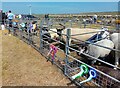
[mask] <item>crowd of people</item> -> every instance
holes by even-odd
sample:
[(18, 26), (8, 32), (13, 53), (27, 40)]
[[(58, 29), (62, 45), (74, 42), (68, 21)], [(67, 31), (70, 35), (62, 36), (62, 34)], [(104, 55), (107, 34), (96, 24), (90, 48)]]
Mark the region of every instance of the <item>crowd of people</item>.
[[(23, 26), (23, 24), (25, 29), (26, 27), (26, 32), (27, 32), (31, 33), (35, 31), (36, 30), (32, 30), (37, 28), (37, 23), (36, 25), (35, 21), (32, 21), (28, 23), (23, 23), (22, 20), (19, 20), (23, 18), (21, 14), (17, 15), (13, 14), (11, 10), (7, 11), (9, 12), (5, 12), (2, 10), (0, 10), (0, 16), (1, 20), (0, 18), (1, 24), (1, 25), (11, 27), (14, 25), (14, 26), (18, 26), (17, 23), (18, 22), (14, 19), (19, 19), (17, 20), (21, 21), (21, 25)], [(88, 18), (84, 17), (83, 19), (84, 27), (86, 26), (87, 22), (93, 24), (97, 24), (98, 20), (98, 18), (97, 14), (94, 15), (90, 17), (86, 17)], [(50, 19), (49, 14), (45, 14), (45, 18), (44, 16), (46, 23), (48, 22), (49, 25), (49, 21)], [(9, 31), (10, 33), (10, 30)]]
[(95, 15), (85, 18), (83, 18), (83, 23), (86, 24), (84, 23), (96, 24), (98, 19), (98, 17), (95, 13)]
[(22, 18), (22, 16), (20, 14), (18, 15), (13, 14), (11, 10), (7, 11), (9, 12), (5, 12), (2, 10), (0, 10), (0, 18), (1, 24), (6, 25), (7, 21), (8, 21), (11, 27), (12, 20), (16, 18)]
[(14, 27), (18, 27), (18, 20), (19, 22), (21, 27), (27, 30), (24, 31), (32, 33), (33, 32), (35, 32), (35, 30), (32, 30), (37, 28), (37, 24), (36, 23), (38, 22), (34, 21), (31, 21), (28, 23), (25, 22), (24, 24), (22, 21), (23, 18), (21, 14), (17, 15), (13, 14), (11, 10), (7, 11), (9, 12), (5, 12), (2, 10), (0, 10), (0, 17), (1, 19), (0, 20), (2, 28), (3, 26), (6, 27), (10, 27), (8, 29), (10, 34), (10, 28)]

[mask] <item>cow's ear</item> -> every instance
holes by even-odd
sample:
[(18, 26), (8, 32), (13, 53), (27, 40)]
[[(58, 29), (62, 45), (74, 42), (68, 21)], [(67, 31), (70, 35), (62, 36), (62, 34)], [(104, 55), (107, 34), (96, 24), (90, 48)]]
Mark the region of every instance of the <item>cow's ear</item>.
[(63, 31), (63, 29), (60, 30)]
[(87, 47), (85, 47), (85, 51), (87, 51)]
[(87, 47), (83, 47), (84, 51), (87, 51)]

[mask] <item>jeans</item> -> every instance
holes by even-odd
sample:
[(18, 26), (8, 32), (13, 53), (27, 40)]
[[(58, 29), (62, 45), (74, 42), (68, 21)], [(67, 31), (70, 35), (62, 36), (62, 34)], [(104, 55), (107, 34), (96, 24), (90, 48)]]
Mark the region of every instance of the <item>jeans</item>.
[(12, 19), (9, 19), (9, 27), (12, 27)]
[(101, 39), (101, 37), (102, 39), (101, 34), (96, 34), (94, 35), (90, 38), (87, 40), (85, 40), (91, 43), (95, 43), (96, 41)]

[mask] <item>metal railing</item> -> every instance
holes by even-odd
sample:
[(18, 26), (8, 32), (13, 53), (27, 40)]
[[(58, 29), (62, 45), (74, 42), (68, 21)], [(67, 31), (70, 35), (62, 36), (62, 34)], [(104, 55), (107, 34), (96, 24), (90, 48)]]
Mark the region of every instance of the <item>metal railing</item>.
[[(111, 75), (105, 72), (103, 72), (95, 67), (92, 66), (79, 59), (80, 58), (76, 57), (70, 53), (69, 54), (69, 50), (73, 50), (73, 52), (79, 53), (80, 51), (75, 49), (71, 47), (70, 42), (69, 43), (70, 38), (74, 40), (85, 42), (87, 41), (78, 40), (70, 36), (75, 36), (89, 34), (87, 33), (72, 35), (71, 34), (71, 29), (67, 29), (67, 34), (61, 34), (65, 36), (66, 36), (66, 42), (65, 44), (62, 42), (51, 38), (45, 35), (42, 35), (42, 26), (45, 22), (46, 21), (42, 20), (40, 26), (39, 35), (35, 35), (31, 33), (28, 33), (23, 30), (19, 30), (22, 29), (19, 27), (18, 29), (12, 28), (10, 29), (12, 34), (16, 36), (22, 40), (26, 42), (41, 53), (46, 59), (52, 62), (51, 57), (52, 56), (45, 56), (47, 55), (49, 51), (49, 47), (52, 43), (47, 42), (49, 41), (45, 41), (43, 37), (45, 37), (49, 39), (53, 40), (58, 43), (63, 45), (64, 47), (65, 45), (65, 53), (63, 49), (62, 51), (61, 48), (57, 46), (58, 50), (55, 56), (55, 59), (53, 63), (54, 64), (62, 70), (67, 77), (73, 81), (73, 79), (71, 77), (79, 72), (80, 72), (80, 68), (79, 68), (81, 64), (86, 64), (90, 70), (90, 68), (95, 69), (97, 73), (97, 77), (90, 81), (84, 84), (80, 84), (80, 81), (86, 80), (89, 75), (88, 74), (81, 77), (74, 81), (74, 83), (80, 86), (92, 86), (107, 87), (111, 87), (117, 83), (120, 83), (120, 80), (119, 80)], [(113, 67), (113, 68), (108, 67), (105, 68), (109, 68), (120, 73), (119, 69), (120, 69), (119, 67), (117, 67), (114, 65), (99, 59), (89, 55), (90, 54), (82, 53), (86, 56), (94, 59), (110, 66)], [(118, 52), (120, 52), (120, 50), (113, 49), (99, 45), (93, 43), (89, 43), (91, 44), (108, 49)], [(48, 30), (54, 32), (52, 33), (57, 33), (57, 32), (50, 30)], [(117, 70), (112, 69), (115, 68), (117, 68)], [(96, 33), (94, 32), (89, 32), (92, 33)], [(59, 54), (60, 53), (62, 54)]]

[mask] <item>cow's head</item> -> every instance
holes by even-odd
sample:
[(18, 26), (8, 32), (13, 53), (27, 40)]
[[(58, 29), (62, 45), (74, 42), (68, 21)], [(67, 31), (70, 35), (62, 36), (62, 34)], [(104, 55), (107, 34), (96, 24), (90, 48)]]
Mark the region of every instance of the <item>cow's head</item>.
[(87, 45), (85, 44), (80, 44), (78, 50), (81, 51), (77, 54), (80, 55), (83, 53), (87, 53), (88, 52), (87, 47)]
[(47, 27), (42, 27), (42, 36), (44, 41), (48, 41), (50, 44), (51, 40), (51, 36), (49, 32)]
[(60, 29), (56, 28), (57, 30), (57, 34), (60, 36), (62, 36), (62, 33), (63, 29)]
[(62, 32), (65, 28), (65, 25), (61, 23), (59, 24), (60, 26), (60, 28), (56, 28), (57, 30), (57, 34), (60, 36), (62, 36)]

